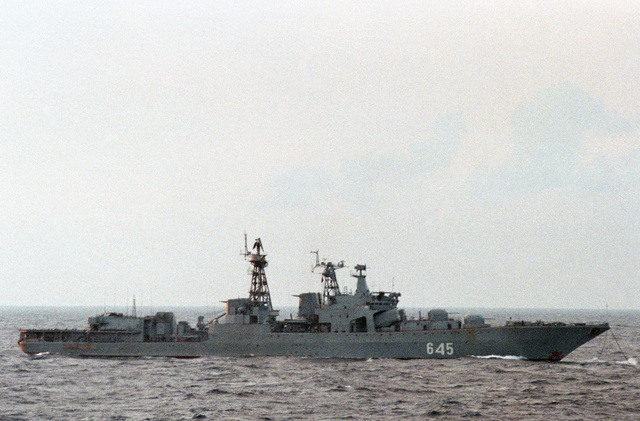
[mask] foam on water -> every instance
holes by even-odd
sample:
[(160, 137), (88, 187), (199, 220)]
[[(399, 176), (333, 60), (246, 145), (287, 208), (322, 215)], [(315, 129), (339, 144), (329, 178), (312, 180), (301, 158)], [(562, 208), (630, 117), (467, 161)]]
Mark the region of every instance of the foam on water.
[(518, 356), (507, 356), (493, 355), (489, 355), (487, 356), (471, 356), (471, 358), (486, 359), (493, 359), (512, 360), (526, 360), (526, 358)]
[(636, 358), (631, 357), (624, 361), (617, 361), (616, 363), (623, 365), (628, 365), (636, 367), (638, 365), (637, 360)]

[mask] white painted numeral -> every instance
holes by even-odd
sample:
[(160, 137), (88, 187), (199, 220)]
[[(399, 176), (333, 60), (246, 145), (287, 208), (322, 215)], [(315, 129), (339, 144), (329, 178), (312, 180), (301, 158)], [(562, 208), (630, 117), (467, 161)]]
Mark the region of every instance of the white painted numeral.
[(439, 354), (443, 356), (448, 354), (449, 356), (454, 354), (454, 350), (453, 343), (448, 342), (446, 343), (439, 343), (434, 348), (434, 344), (429, 341), (426, 345), (426, 350), (428, 355), (433, 355), (434, 353)]

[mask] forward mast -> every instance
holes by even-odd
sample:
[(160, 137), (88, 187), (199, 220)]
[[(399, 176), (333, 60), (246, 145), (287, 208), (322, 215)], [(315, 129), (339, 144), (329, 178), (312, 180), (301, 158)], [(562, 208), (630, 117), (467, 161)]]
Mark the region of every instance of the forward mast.
[(320, 262), (319, 257), (319, 250), (310, 252), (316, 255), (316, 263), (312, 270), (313, 271), (318, 268), (322, 268), (322, 275), (321, 280), (323, 287), (322, 306), (328, 306), (336, 303), (337, 296), (341, 295), (339, 286), (336, 275), (336, 270), (346, 267), (344, 261), (341, 261), (336, 264), (324, 261)]

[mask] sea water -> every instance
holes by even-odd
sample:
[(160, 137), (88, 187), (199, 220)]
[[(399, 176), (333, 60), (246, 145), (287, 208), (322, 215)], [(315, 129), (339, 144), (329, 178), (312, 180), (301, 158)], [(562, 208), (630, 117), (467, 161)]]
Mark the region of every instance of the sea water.
[[(48, 355), (34, 357), (23, 354), (17, 344), (20, 328), (86, 328), (86, 318), (101, 312), (94, 308), (0, 308), (0, 420), (178, 420), (201, 419), (228, 420), (336, 420), (340, 419), (393, 420), (453, 419), (508, 420), (635, 420), (640, 419), (640, 371), (636, 361), (640, 358), (640, 311), (517, 310), (458, 309), (461, 316), (470, 312), (485, 314), (491, 324), (502, 324), (505, 320), (588, 321), (609, 321), (613, 330), (584, 345), (559, 363), (535, 362), (512, 358), (466, 358), (450, 360), (396, 360), (390, 359), (354, 360), (295, 358), (233, 358), (207, 357), (187, 360), (164, 358), (117, 359), (85, 359)], [(174, 308), (179, 319), (195, 323), (196, 317), (209, 309)]]

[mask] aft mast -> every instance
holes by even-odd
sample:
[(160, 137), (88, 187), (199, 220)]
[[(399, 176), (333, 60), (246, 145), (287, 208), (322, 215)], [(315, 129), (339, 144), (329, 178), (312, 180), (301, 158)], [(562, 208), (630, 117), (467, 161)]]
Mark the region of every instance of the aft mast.
[(260, 237), (256, 239), (251, 252), (247, 248), (247, 238), (245, 233), (245, 249), (244, 256), (248, 259), (252, 266), (252, 277), (248, 303), (250, 307), (264, 308), (270, 311), (273, 310), (271, 298), (264, 268), (268, 265), (266, 258), (266, 254), (263, 254), (263, 248)]

